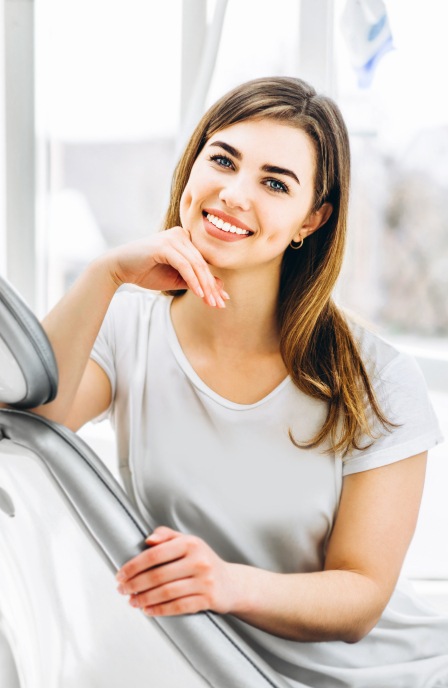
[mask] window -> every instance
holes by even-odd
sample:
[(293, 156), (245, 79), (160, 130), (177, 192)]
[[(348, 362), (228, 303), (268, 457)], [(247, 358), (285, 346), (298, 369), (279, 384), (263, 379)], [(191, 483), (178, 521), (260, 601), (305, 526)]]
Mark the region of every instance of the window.
[(40, 141), (46, 161), (46, 178), (41, 181), (43, 213), (41, 218), (47, 251), (47, 308), (55, 302), (89, 261), (109, 247), (141, 237), (158, 226), (167, 197), (173, 160), (175, 134), (178, 127), (180, 99), (180, 75), (181, 3), (174, 3), (179, 11), (174, 11), (171, 4), (132, 0), (111, 3), (104, 0), (40, 0), (37, 5), (36, 53), (37, 57), (37, 111)]
[(448, 59), (448, 46), (442, 32), (448, 18), (448, 9), (444, 3), (431, 0), (423, 5), (415, 0), (403, 3), (392, 0), (386, 1), (395, 49), (385, 54), (378, 63), (370, 89), (358, 88), (355, 71), (349, 63), (354, 54), (339, 28), (344, 16), (345, 0), (338, 0), (336, 4), (337, 85), (338, 99), (350, 128), (353, 154), (353, 173), (349, 252), (340, 292), (345, 302), (390, 333), (403, 338), (424, 339), (437, 351), (447, 351), (448, 333), (448, 208), (445, 202), (448, 189), (448, 100), (444, 86), (444, 67)]

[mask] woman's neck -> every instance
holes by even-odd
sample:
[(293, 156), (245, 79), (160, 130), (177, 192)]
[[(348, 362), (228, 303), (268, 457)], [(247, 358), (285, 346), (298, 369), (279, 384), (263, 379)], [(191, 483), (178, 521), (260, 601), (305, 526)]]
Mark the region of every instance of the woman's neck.
[(240, 353), (273, 353), (279, 351), (279, 336), (277, 318), (278, 284), (279, 278), (271, 274), (262, 276), (247, 273), (211, 270), (224, 281), (224, 288), (231, 296), (224, 309), (210, 307), (188, 290), (182, 297), (175, 298), (172, 307), (172, 316), (175, 329), (184, 337), (193, 338), (217, 352), (224, 349), (228, 352), (233, 351)]

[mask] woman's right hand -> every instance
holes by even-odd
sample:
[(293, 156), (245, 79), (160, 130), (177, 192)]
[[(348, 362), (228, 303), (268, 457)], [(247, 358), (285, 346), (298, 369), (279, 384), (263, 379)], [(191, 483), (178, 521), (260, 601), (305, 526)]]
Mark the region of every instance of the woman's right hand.
[(105, 256), (111, 276), (116, 284), (132, 283), (147, 289), (162, 291), (171, 290), (189, 289), (211, 306), (223, 308), (228, 297), (221, 280), (213, 275), (208, 264), (192, 242), (189, 231), (181, 227), (174, 228), (156, 233), (147, 239), (128, 243), (110, 251)]

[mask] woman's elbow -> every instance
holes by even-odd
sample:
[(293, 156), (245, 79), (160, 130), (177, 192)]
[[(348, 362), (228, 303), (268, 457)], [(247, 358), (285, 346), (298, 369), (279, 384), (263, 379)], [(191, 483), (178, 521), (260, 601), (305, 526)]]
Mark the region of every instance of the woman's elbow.
[(345, 634), (344, 633), (344, 637), (340, 639), (347, 644), (355, 644), (363, 640), (370, 631), (363, 632), (358, 630), (358, 631)]
[(381, 614), (377, 614), (369, 619), (364, 619), (357, 624), (353, 624), (350, 628), (345, 630), (340, 640), (348, 644), (355, 644), (363, 640), (376, 626), (380, 618)]

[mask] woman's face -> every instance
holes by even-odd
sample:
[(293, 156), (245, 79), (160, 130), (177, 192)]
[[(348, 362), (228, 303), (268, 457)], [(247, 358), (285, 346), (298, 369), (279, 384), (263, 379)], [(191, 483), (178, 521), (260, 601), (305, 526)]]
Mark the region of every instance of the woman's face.
[(182, 226), (190, 231), (193, 242), (209, 264), (223, 268), (240, 268), (271, 264), (278, 267), (284, 252), (291, 240), (300, 241), (317, 229), (326, 220), (331, 207), (311, 213), (314, 194), (315, 155), (313, 145), (308, 135), (299, 129), (270, 119), (242, 121), (214, 133), (194, 163), (189, 180), (182, 196), (180, 211)]

